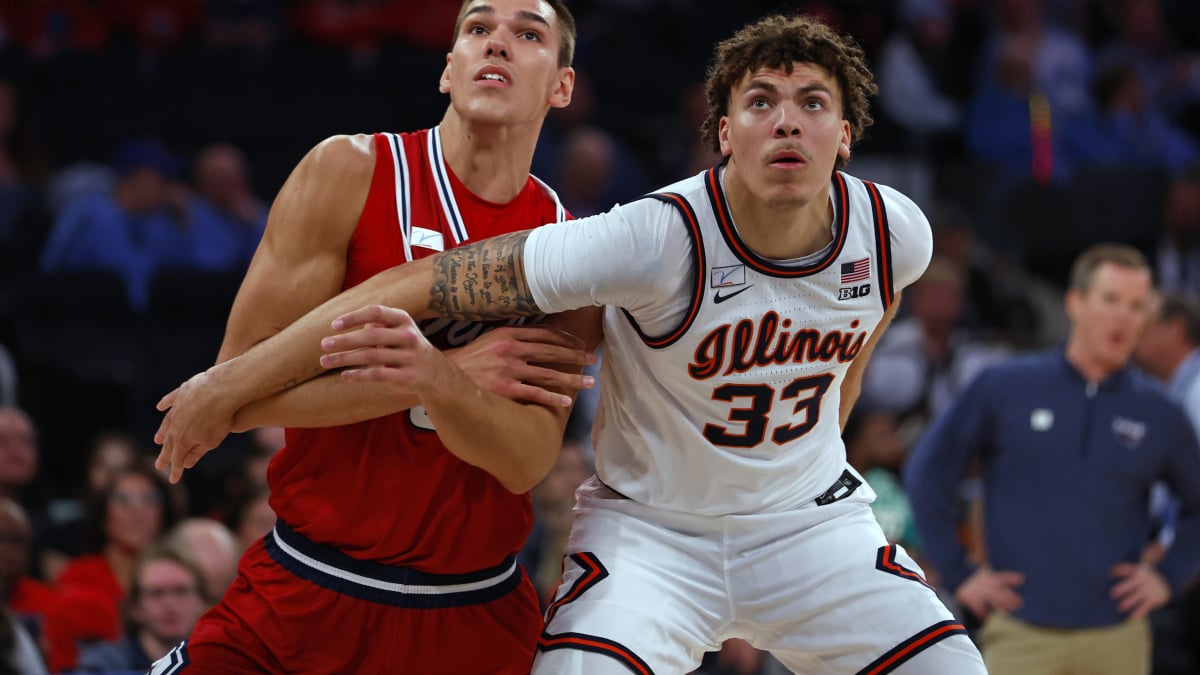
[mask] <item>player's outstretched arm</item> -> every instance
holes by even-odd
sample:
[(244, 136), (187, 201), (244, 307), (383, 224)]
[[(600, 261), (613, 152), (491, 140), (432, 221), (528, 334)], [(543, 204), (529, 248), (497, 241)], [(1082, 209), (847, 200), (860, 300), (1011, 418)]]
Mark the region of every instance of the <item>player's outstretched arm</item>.
[[(572, 399), (567, 393), (590, 387), (595, 383), (581, 374), (580, 368), (596, 360), (582, 339), (549, 325), (498, 328), (487, 332), (460, 348), (446, 351), (452, 363), (462, 370), (479, 389), (505, 398), (554, 407), (570, 406)], [(233, 423), (233, 431), (244, 431), (258, 426), (273, 425), (295, 428), (316, 428), (356, 423), (403, 411), (421, 404), (420, 397), (400, 384), (386, 379), (346, 378), (331, 373), (249, 404), (237, 411)], [(560, 370), (540, 364), (558, 364), (568, 369)]]
[[(294, 387), (324, 372), (320, 364), (320, 341), (336, 318), (372, 303), (405, 309), (417, 320), (436, 315), (461, 319), (498, 319), (540, 313), (525, 281), (522, 249), (530, 231), (523, 231), (473, 243), (386, 270), (326, 301), (272, 337), (188, 380), (160, 403), (160, 409), (171, 408), (156, 439), (162, 446), (159, 467), (171, 466), (171, 479), (176, 480), (221, 439), (213, 440), (212, 421), (227, 434), (236, 411), (254, 401)], [(187, 414), (179, 415), (181, 406)]]
[[(265, 230), (231, 310), (217, 361), (227, 361), (276, 333), (341, 290), (344, 279), (347, 247), (366, 199), (374, 167), (374, 145), (371, 136), (334, 136), (321, 142), (302, 158), (281, 188), (272, 205)], [(241, 399), (253, 400), (259, 382), (253, 374), (230, 384), (246, 389), (243, 394), (213, 387), (190, 387), (186, 392), (168, 397), (178, 408), (167, 415), (156, 437), (157, 442), (183, 435), (196, 439), (191, 445), (207, 450), (218, 445), (231, 428), (233, 415)], [(170, 455), (164, 448), (158, 463), (163, 468)]]

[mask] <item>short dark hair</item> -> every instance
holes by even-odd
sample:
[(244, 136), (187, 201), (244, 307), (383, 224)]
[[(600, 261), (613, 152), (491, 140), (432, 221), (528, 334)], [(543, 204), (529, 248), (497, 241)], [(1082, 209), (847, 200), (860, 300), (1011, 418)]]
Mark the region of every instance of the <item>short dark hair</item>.
[[(836, 78), (841, 92), (842, 117), (850, 123), (851, 143), (856, 142), (873, 122), (868, 101), (878, 90), (862, 49), (850, 38), (811, 17), (775, 15), (747, 25), (730, 38), (717, 45), (714, 64), (709, 69), (705, 87), (709, 113), (701, 128), (702, 141), (716, 152), (720, 152), (718, 133), (720, 118), (728, 113), (733, 88), (748, 74), (762, 67), (782, 67), (790, 74), (795, 63), (805, 63), (819, 66)], [(839, 156), (836, 167), (843, 168), (846, 160)]]
[(1089, 290), (1097, 270), (1101, 265), (1106, 263), (1129, 269), (1149, 271), (1150, 267), (1144, 255), (1135, 248), (1124, 244), (1102, 243), (1091, 246), (1080, 254), (1071, 267), (1069, 285), (1070, 289), (1084, 294)]
[(1200, 300), (1194, 294), (1178, 291), (1166, 292), (1162, 297), (1159, 309), (1159, 321), (1164, 323), (1176, 320), (1182, 320), (1187, 340), (1193, 345), (1200, 345)]
[[(561, 68), (572, 66), (577, 34), (575, 19), (563, 0), (540, 0), (550, 6), (557, 17), (560, 36), (560, 45), (557, 65)], [(456, 41), (460, 32), (469, 7), (475, 0), (464, 0), (457, 15), (452, 41)]]

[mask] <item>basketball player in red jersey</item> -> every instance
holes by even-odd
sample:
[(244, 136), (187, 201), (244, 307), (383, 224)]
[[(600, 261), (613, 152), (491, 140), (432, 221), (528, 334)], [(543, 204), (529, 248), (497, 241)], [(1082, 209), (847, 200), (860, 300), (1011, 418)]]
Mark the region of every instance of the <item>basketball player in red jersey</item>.
[[(541, 624), (536, 595), (515, 558), (531, 527), (532, 513), (526, 491), (550, 469), (559, 447), (573, 390), (585, 384), (578, 370), (599, 340), (597, 313), (552, 317), (573, 338), (546, 327), (495, 327), (468, 321), (433, 321), (422, 328), (427, 339), (440, 349), (459, 349), (436, 397), (421, 398), (377, 384), (364, 386), (325, 376), (237, 411), (226, 411), (231, 431), (269, 423), (289, 426), (287, 445), (270, 465), (271, 503), (280, 523), (242, 557), (238, 578), (219, 605), (201, 619), (190, 638), (153, 666), (153, 673), (309, 672), (314, 673), (528, 673)], [(439, 85), (452, 101), (439, 127), (412, 133), (329, 138), (311, 151), (288, 178), (272, 209), (266, 233), (234, 305), (219, 359), (228, 360), (277, 332), (318, 304), (384, 269), (472, 241), (565, 218), (555, 193), (528, 173), (535, 146), (547, 110), (570, 103), (574, 20), (559, 0), (467, 0), (460, 11), (455, 40)], [(536, 363), (562, 364), (559, 371)]]

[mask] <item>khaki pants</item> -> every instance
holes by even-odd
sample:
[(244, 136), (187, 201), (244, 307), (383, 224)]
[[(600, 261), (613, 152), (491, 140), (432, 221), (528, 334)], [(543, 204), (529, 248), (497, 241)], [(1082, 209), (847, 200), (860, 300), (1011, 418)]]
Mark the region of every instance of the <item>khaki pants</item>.
[(990, 675), (1149, 675), (1151, 659), (1151, 636), (1148, 622), (1144, 619), (1127, 621), (1113, 626), (1087, 629), (1060, 629), (1039, 627), (1002, 614), (993, 614), (984, 624), (980, 637), (983, 657)]

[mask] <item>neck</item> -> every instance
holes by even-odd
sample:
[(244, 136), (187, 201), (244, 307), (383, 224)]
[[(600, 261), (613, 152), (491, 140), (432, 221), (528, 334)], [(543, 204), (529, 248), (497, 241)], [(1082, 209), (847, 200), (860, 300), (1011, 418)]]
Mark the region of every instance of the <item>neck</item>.
[(1169, 353), (1163, 355), (1162, 362), (1162, 368), (1152, 374), (1164, 381), (1169, 381), (1183, 364), (1183, 363), (1195, 348), (1195, 346), (1188, 346), (1174, 349)]
[(829, 196), (829, 182), (806, 202), (794, 201), (771, 203), (755, 196), (738, 172), (735, 163), (731, 159), (724, 173), (725, 190), (731, 212), (741, 238), (755, 253), (768, 259), (783, 260), (801, 257), (818, 252), (832, 241), (832, 224), (834, 212)]
[(441, 123), (441, 136), (443, 152), (448, 166), (462, 183), (476, 195), (486, 200), (498, 203), (505, 203), (516, 197), (525, 186), (529, 178), (532, 159), (542, 123), (506, 125), (474, 123), (461, 117), (451, 105)]
[(123, 590), (129, 592), (129, 582), (133, 568), (135, 556), (117, 544), (111, 543), (105, 548), (104, 556), (114, 576)]
[(161, 658), (167, 654), (178, 642), (178, 640), (169, 641), (165, 639), (161, 639), (147, 630), (139, 630), (137, 634), (137, 640), (144, 653), (150, 658), (152, 662)]
[(1125, 364), (1109, 364), (1087, 353), (1085, 349), (1073, 337), (1068, 340), (1065, 352), (1066, 360), (1089, 382), (1098, 382), (1104, 379), (1123, 368)]

